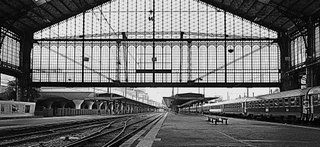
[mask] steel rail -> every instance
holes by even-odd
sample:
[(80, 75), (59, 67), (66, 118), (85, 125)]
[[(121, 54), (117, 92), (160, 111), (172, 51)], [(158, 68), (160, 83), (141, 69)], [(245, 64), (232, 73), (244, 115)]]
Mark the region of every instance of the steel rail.
[[(153, 116), (146, 118), (130, 124), (128, 124), (124, 126), (118, 127), (109, 131), (105, 132), (99, 131), (101, 132), (97, 132), (92, 135), (89, 136), (76, 141), (66, 145), (65, 147), (73, 147), (82, 146), (90, 141), (95, 140), (93, 139), (98, 139), (98, 138), (103, 136), (106, 135), (113, 133), (120, 130), (124, 130), (124, 127), (126, 127), (134, 125), (144, 121), (153, 117), (155, 116), (153, 114)], [(113, 143), (110, 141), (116, 140), (118, 136), (119, 136), (119, 134), (123, 131), (119, 131), (121, 132), (117, 134), (116, 137), (115, 137), (108, 142), (105, 144), (109, 144)], [(130, 120), (132, 119), (131, 117)], [(116, 139), (114, 139), (115, 138), (116, 138)]]
[[(47, 131), (47, 132), (51, 134), (43, 134), (45, 135), (35, 136), (30, 138), (26, 138), (22, 139), (9, 142), (1, 144), (0, 145), (1, 146), (12, 146), (22, 144), (29, 142), (36, 141), (52, 136), (54, 136), (68, 133), (81, 130), (85, 128), (76, 128), (78, 129), (66, 130), (61, 132)], [(84, 129), (87, 129), (91, 127), (95, 127), (98, 125), (96, 124), (92, 126), (88, 126)], [(110, 126), (112, 122), (110, 123), (106, 123), (108, 128), (109, 126), (110, 128)], [(24, 136), (19, 136), (22, 137), (27, 137), (27, 135), (22, 135)], [(106, 124), (102, 124), (100, 125), (104, 125)], [(35, 135), (37, 134), (33, 134), (31, 135)], [(75, 127), (70, 127), (73, 128)], [(36, 133), (39, 134), (41, 133)]]
[(154, 122), (156, 122), (160, 121), (163, 116), (164, 115), (160, 115), (156, 117), (156, 118), (149, 122), (136, 129), (129, 133), (117, 140), (116, 140), (113, 142), (109, 144), (105, 144), (104, 146), (101, 147), (114, 147), (119, 146), (126, 140), (131, 137), (139, 131), (141, 130), (150, 124)]

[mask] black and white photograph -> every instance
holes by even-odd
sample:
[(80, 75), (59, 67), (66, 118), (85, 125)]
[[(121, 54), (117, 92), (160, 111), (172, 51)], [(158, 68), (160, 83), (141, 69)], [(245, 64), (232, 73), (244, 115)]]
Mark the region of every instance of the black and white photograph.
[(320, 0), (0, 0), (0, 147), (320, 147)]

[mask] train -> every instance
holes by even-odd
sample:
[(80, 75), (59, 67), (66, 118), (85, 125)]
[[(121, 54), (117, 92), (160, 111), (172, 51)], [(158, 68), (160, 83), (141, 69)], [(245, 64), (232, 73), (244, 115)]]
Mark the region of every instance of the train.
[(248, 98), (244, 98), (232, 100), (213, 103), (204, 104), (200, 106), (195, 106), (190, 108), (190, 111), (196, 112), (201, 112), (207, 114), (234, 115), (252, 118), (264, 118), (268, 119), (275, 118), (279, 118), (283, 120), (298, 121), (306, 121), (310, 122), (315, 121), (319, 121), (320, 117), (320, 86), (312, 87), (301, 89), (292, 90), (276, 93), (264, 95)]
[(13, 116), (33, 116), (35, 111), (35, 105), (37, 105), (33, 102), (29, 102), (11, 101), (0, 101), (0, 119), (3, 115), (4, 117)]

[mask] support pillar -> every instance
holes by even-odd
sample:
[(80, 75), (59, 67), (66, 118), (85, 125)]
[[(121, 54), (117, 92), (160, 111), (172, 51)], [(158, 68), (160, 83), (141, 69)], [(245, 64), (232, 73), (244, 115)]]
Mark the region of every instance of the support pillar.
[(105, 107), (104, 108), (106, 109), (104, 109), (106, 112), (107, 115), (109, 113), (108, 109), (109, 109), (108, 105), (108, 101), (104, 101), (106, 102), (103, 102), (103, 104)]
[(65, 108), (65, 105), (68, 103), (66, 102), (60, 102), (60, 104), (61, 108)]
[(94, 103), (94, 101), (85, 101), (85, 102), (87, 105), (89, 110), (92, 110), (92, 107)]
[(130, 114), (134, 113), (133, 110), (133, 105), (130, 105)]
[(124, 108), (123, 110), (123, 105), (122, 101), (119, 101), (119, 108), (118, 106), (119, 110), (118, 108), (119, 114), (124, 114), (124, 110), (123, 112)]
[(19, 56), (20, 60), (20, 64), (22, 72), (21, 76), (18, 79), (18, 83), (17, 101), (34, 101), (35, 98), (31, 98), (31, 92), (32, 88), (31, 86), (32, 84), (30, 64), (31, 64), (31, 56), (30, 58), (31, 51), (33, 47), (33, 33), (30, 33), (28, 32), (22, 35), (22, 36), (20, 48), (20, 54)]
[(47, 110), (48, 109), (52, 109), (52, 107), (53, 101), (47, 101), (48, 102), (45, 102)]
[(115, 101), (112, 101), (111, 104), (111, 108), (110, 106), (111, 110), (111, 114), (117, 114), (115, 113), (116, 111), (115, 110), (116, 106), (114, 105), (116, 105)]
[(103, 103), (102, 101), (96, 101), (94, 104), (96, 105), (97, 109), (101, 109), (101, 107)]
[(283, 91), (295, 89), (298, 89), (300, 85), (299, 82), (299, 77), (296, 73), (292, 72), (289, 72), (289, 71), (291, 64), (291, 56), (290, 54), (291, 48), (289, 35), (284, 32), (280, 32), (278, 35), (278, 44), (280, 48), (280, 52), (281, 70), (280, 68), (281, 75), (280, 79), (281, 85), (280, 90)]
[(85, 101), (83, 100), (73, 100), (73, 102), (75, 105), (75, 109), (81, 109), (81, 104)]
[(311, 87), (316, 86), (317, 81), (315, 81), (315, 75), (318, 74), (318, 71), (315, 70), (314, 65), (310, 65), (315, 62), (315, 51), (314, 53), (315, 45), (315, 27), (314, 22), (312, 17), (310, 15), (307, 25), (307, 35), (309, 35), (305, 38), (307, 38), (306, 53), (306, 73), (306, 87)]

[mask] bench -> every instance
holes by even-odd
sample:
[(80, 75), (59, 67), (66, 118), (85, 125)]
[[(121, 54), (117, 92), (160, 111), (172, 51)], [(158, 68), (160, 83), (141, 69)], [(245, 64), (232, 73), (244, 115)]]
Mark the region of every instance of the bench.
[(215, 123), (216, 126), (217, 122), (221, 122), (223, 124), (224, 121), (227, 126), (227, 124), (228, 118), (219, 117), (213, 116), (206, 116), (208, 117), (208, 121), (214, 123)]

